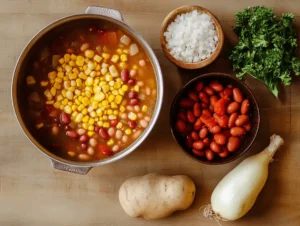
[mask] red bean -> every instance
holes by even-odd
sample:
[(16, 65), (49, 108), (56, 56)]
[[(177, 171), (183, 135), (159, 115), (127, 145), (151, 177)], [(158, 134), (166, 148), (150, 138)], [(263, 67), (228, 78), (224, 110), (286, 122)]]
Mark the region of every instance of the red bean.
[(218, 125), (215, 126), (210, 129), (210, 131), (212, 134), (216, 134), (221, 132), (221, 127)]
[[(176, 125), (175, 126), (177, 131), (181, 133), (185, 133), (186, 131), (186, 126), (185, 122), (184, 122), (181, 120), (177, 120)], [(100, 130), (99, 131), (100, 133)]]
[(199, 136), (197, 132), (196, 131), (192, 131), (190, 135), (191, 138), (195, 141), (199, 140)]
[(181, 120), (185, 122), (186, 120), (186, 115), (182, 112), (178, 112), (177, 117), (177, 119)]
[(236, 102), (241, 103), (243, 100), (243, 96), (241, 91), (239, 90), (241, 89), (235, 88), (233, 90), (233, 98)]
[(242, 126), (246, 124), (249, 120), (249, 116), (247, 115), (242, 115), (238, 116), (238, 117), (235, 122), (235, 125), (238, 126)]
[(106, 156), (110, 156), (114, 154), (113, 153), (106, 145), (101, 144), (99, 145), (98, 146), (99, 151), (106, 155)]
[(199, 92), (203, 89), (204, 85), (202, 82), (198, 82), (195, 87), (195, 89), (198, 93)]
[(201, 103), (201, 108), (204, 109), (208, 109), (209, 105), (205, 103)]
[(210, 112), (214, 112), (214, 107), (211, 105), (210, 104), (208, 109)]
[(204, 125), (205, 124), (208, 128), (212, 128), (217, 124), (214, 118), (210, 116), (206, 115), (202, 115), (200, 118)]
[(250, 109), (250, 103), (248, 99), (245, 99), (242, 103), (241, 108), (241, 112), (243, 115), (248, 114), (248, 113)]
[(134, 86), (136, 83), (137, 82), (133, 79), (129, 79), (128, 82), (128, 83), (130, 86)]
[(227, 111), (225, 111), (229, 114), (231, 114), (238, 111), (240, 107), (240, 104), (236, 102), (234, 102), (230, 103), (227, 107)]
[(192, 152), (196, 155), (200, 157), (201, 157), (205, 156), (205, 152), (200, 150), (192, 149)]
[(70, 118), (68, 114), (64, 112), (62, 112), (60, 116), (60, 122), (65, 125), (69, 124), (71, 122)]
[(198, 118), (194, 124), (193, 128), (195, 128), (193, 129), (197, 131), (200, 130), (203, 124), (200, 118)]
[(203, 141), (208, 148), (211, 142), (210, 139), (206, 137), (207, 138), (203, 139)]
[(244, 128), (240, 127), (234, 127), (230, 129), (230, 131), (231, 135), (237, 137), (237, 136), (241, 136), (245, 134), (246, 134), (246, 130)]
[(217, 153), (220, 153), (221, 151), (221, 146), (220, 146), (214, 141), (212, 141), (210, 145), (211, 150)]
[(225, 88), (224, 92), (223, 90), (224, 95), (229, 96), (227, 97), (231, 97), (233, 94), (233, 93), (232, 89), (227, 87), (228, 88)]
[(83, 143), (82, 142), (80, 146), (82, 150), (86, 150), (88, 146), (86, 145), (88, 144)]
[(238, 117), (238, 113), (236, 112), (234, 113), (232, 113), (229, 118), (228, 123), (228, 127), (231, 128), (235, 126), (235, 122)]
[(217, 144), (222, 145), (226, 144), (227, 139), (225, 135), (223, 134), (215, 134), (214, 136), (214, 140), (215, 140)]
[(108, 140), (109, 140), (110, 137), (109, 136), (107, 132), (104, 128), (100, 128), (99, 130), (99, 134), (103, 139)]
[(67, 130), (66, 135), (72, 139), (76, 139), (78, 136), (78, 135), (75, 131), (71, 130), (72, 131), (68, 131)]
[(199, 117), (201, 116), (201, 105), (197, 102), (196, 102), (193, 107), (193, 112), (194, 116)]
[(64, 128), (66, 131), (71, 130), (70, 126), (66, 125)]
[(199, 99), (204, 103), (208, 104), (209, 103), (209, 99), (208, 95), (204, 92), (200, 92), (199, 95)]
[(180, 100), (182, 101), (179, 102), (179, 106), (183, 108), (191, 108), (193, 106), (194, 102), (194, 101), (188, 98), (184, 98)]
[(226, 107), (228, 103), (228, 100), (226, 98), (222, 98), (218, 100), (214, 105), (214, 112), (220, 115), (224, 115), (226, 111)]
[(135, 121), (131, 120), (128, 121), (128, 126), (133, 129), (134, 128), (136, 128), (137, 124)]
[(127, 83), (129, 79), (129, 70), (127, 69), (123, 69), (121, 72), (121, 78), (124, 83)]
[(246, 128), (244, 129), (249, 132), (249, 130), (250, 132), (252, 127), (251, 122), (249, 122), (242, 127)]
[(135, 105), (139, 104), (139, 99), (135, 98), (131, 99), (130, 99), (129, 103), (131, 106), (135, 106)]
[(205, 127), (203, 128), (199, 131), (199, 137), (202, 139), (206, 138), (208, 134), (208, 129)]
[(84, 143), (88, 142), (89, 138), (88, 135), (85, 134), (79, 137), (79, 142)]
[(204, 89), (205, 92), (210, 96), (214, 95), (214, 90), (208, 86), (207, 85)]
[(215, 95), (214, 95), (210, 97), (210, 103), (213, 107), (218, 100), (218, 97)]
[(196, 93), (194, 92), (189, 92), (188, 94), (189, 98), (193, 100), (194, 101), (198, 101), (198, 97)]
[(218, 81), (214, 81), (210, 83), (210, 86), (214, 91), (219, 92), (223, 91), (224, 88), (223, 87)]
[(233, 152), (237, 150), (240, 147), (241, 143), (240, 139), (236, 137), (230, 137), (228, 140), (227, 144), (227, 148), (229, 152)]
[(202, 111), (202, 115), (206, 115), (212, 117), (212, 113), (207, 109), (205, 109)]
[(110, 125), (113, 127), (116, 127), (118, 123), (118, 121), (119, 120), (115, 119), (110, 121)]
[(192, 147), (197, 150), (199, 150), (203, 149), (205, 145), (203, 141), (199, 140), (194, 142), (193, 143)]
[(133, 91), (131, 91), (128, 93), (128, 97), (131, 99), (138, 97), (137, 96), (137, 92)]
[(191, 137), (189, 136), (187, 136), (186, 139), (186, 145), (188, 148), (192, 148), (193, 141)]
[(214, 159), (214, 154), (212, 150), (208, 149), (205, 151), (205, 154), (206, 158), (210, 161)]
[(190, 110), (188, 110), (186, 115), (187, 119), (188, 122), (193, 123), (197, 120), (196, 119), (192, 111)]
[(97, 133), (99, 133), (100, 127), (99, 126), (95, 126), (94, 131)]
[(222, 152), (219, 153), (219, 156), (222, 158), (224, 158), (228, 156), (229, 154), (229, 152), (227, 148), (225, 146), (222, 151)]
[(225, 86), (232, 89), (233, 87), (233, 85), (231, 84), (227, 84), (229, 85)]

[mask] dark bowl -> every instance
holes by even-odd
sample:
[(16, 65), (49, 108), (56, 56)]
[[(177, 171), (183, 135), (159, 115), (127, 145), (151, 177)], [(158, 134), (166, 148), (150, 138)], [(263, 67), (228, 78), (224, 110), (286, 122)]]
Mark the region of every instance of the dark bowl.
[[(223, 164), (231, 162), (237, 159), (241, 156), (250, 148), (254, 141), (257, 135), (259, 129), (260, 121), (260, 117), (259, 108), (256, 100), (252, 92), (249, 87), (240, 80), (228, 74), (220, 73), (207, 73), (209, 74), (204, 74), (197, 77), (188, 82), (176, 95), (171, 106), (170, 113), (170, 120), (171, 132), (173, 137), (180, 146), (184, 153), (195, 160), (202, 163), (214, 165)], [(224, 158), (217, 157), (210, 161), (203, 157), (199, 157), (194, 154), (190, 148), (186, 147), (185, 142), (185, 137), (181, 136), (175, 129), (175, 125), (177, 114), (179, 110), (179, 99), (183, 96), (187, 96), (187, 92), (194, 88), (195, 84), (200, 81), (206, 84), (214, 80), (218, 80), (223, 85), (231, 84), (235, 87), (239, 88), (245, 97), (246, 95), (249, 100), (251, 105), (250, 119), (251, 117), (252, 127), (251, 131), (247, 133), (242, 143), (240, 148), (235, 152), (231, 152), (228, 157)]]

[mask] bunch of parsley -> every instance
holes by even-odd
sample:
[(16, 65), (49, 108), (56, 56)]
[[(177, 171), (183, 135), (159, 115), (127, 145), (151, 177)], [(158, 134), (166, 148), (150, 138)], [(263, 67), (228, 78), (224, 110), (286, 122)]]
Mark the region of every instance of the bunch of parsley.
[(264, 83), (275, 96), (278, 97), (278, 84), (289, 85), (291, 82), (291, 70), (297, 75), (300, 75), (300, 64), (299, 60), (295, 55), (297, 47), (297, 41), (296, 32), (292, 24), (294, 20), (294, 15), (290, 13), (283, 13), (279, 19), (277, 19), (272, 10), (264, 7), (256, 6), (258, 7), (249, 7), (240, 12), (236, 13), (236, 24), (233, 29), (239, 37), (239, 42), (233, 49), (230, 57), (235, 71), (240, 71), (237, 75), (238, 78), (242, 79), (245, 74), (248, 74)]

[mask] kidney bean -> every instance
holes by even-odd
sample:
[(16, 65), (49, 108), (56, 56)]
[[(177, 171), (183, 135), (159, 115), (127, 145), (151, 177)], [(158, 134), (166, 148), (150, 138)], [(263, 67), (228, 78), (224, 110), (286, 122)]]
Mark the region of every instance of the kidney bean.
[(186, 131), (186, 124), (181, 120), (177, 120), (175, 127), (177, 131), (181, 133), (185, 133)]
[(251, 122), (249, 122), (247, 123), (242, 127), (246, 128), (244, 129), (249, 132), (249, 130), (250, 132), (252, 127)]
[(199, 140), (199, 136), (197, 132), (196, 131), (192, 131), (190, 135), (191, 138), (195, 141)]
[(214, 95), (214, 90), (208, 86), (207, 85), (204, 89), (205, 92), (210, 96)]
[(132, 98), (134, 99), (130, 99), (129, 104), (133, 106), (139, 104), (139, 102), (140, 102), (138, 98)]
[(82, 142), (80, 146), (82, 150), (86, 150), (88, 146), (86, 145), (88, 144), (83, 143)]
[(55, 137), (56, 136), (59, 134), (59, 127), (57, 126), (53, 126), (52, 129), (52, 133)]
[(236, 102), (234, 102), (230, 103), (227, 107), (227, 111), (225, 111), (229, 114), (231, 114), (238, 111), (240, 107), (240, 104)]
[(201, 108), (204, 109), (208, 109), (209, 105), (205, 103), (201, 103)]
[(248, 113), (250, 109), (250, 103), (248, 99), (246, 99), (242, 102), (241, 107), (241, 112), (243, 115), (248, 114)]
[(203, 141), (199, 140), (194, 142), (193, 141), (192, 147), (197, 150), (199, 150), (203, 149), (205, 145)]
[(99, 133), (100, 127), (99, 126), (95, 126), (94, 131), (97, 133)]
[(215, 95), (214, 95), (210, 97), (210, 103), (213, 107), (218, 100), (218, 97)]
[(83, 135), (79, 137), (79, 142), (84, 143), (88, 142), (89, 138), (86, 134), (83, 134)]
[(245, 134), (246, 132), (246, 130), (244, 128), (240, 127), (234, 127), (230, 129), (230, 131), (231, 135), (236, 137), (237, 136), (241, 136)]
[(193, 129), (197, 131), (200, 130), (203, 124), (200, 118), (198, 118), (194, 124), (193, 128), (195, 128)]
[(223, 90), (224, 95), (229, 96), (227, 97), (231, 97), (233, 94), (233, 92), (231, 88), (227, 87), (228, 88), (225, 88), (224, 92)]
[(185, 122), (186, 120), (186, 115), (182, 112), (178, 112), (177, 117), (177, 119), (181, 120)]
[(242, 115), (238, 116), (238, 117), (235, 122), (235, 125), (238, 126), (242, 126), (246, 124), (249, 120), (249, 116), (247, 115)]
[(209, 84), (212, 89), (217, 92), (219, 92), (223, 91), (224, 88), (223, 87), (218, 81), (214, 81)]
[(66, 134), (66, 135), (72, 139), (76, 139), (78, 136), (78, 135), (75, 131), (69, 130), (71, 131), (67, 131)]
[(207, 109), (203, 109), (205, 110), (202, 110), (202, 115), (206, 115), (212, 117), (212, 113)]
[(213, 117), (214, 117), (218, 124), (223, 128), (227, 128), (229, 119), (227, 115), (219, 115), (215, 113), (214, 113)]
[(221, 132), (221, 127), (218, 125), (215, 126), (210, 129), (210, 131), (212, 134), (216, 134)]
[(188, 98), (184, 98), (180, 100), (182, 101), (179, 102), (179, 106), (183, 108), (191, 108), (193, 106), (194, 102), (194, 101)]
[(210, 104), (208, 109), (210, 112), (214, 112), (214, 107), (211, 105)]
[(226, 130), (221, 133), (227, 138), (227, 139), (231, 136), (230, 131), (231, 130)]
[(134, 86), (136, 83), (135, 79), (130, 79), (129, 78), (128, 83), (130, 86)]
[(218, 153), (222, 152), (221, 151), (221, 146), (220, 146), (214, 141), (212, 141), (210, 145), (210, 149), (215, 152)]
[(188, 94), (189, 98), (193, 100), (194, 101), (198, 101), (198, 95), (194, 92), (189, 92)]
[(196, 119), (192, 111), (190, 110), (188, 110), (186, 115), (187, 119), (188, 122), (193, 123), (197, 120)]
[(137, 92), (133, 91), (131, 91), (128, 93), (128, 97), (131, 99), (138, 97), (137, 96)]
[(204, 92), (203, 91), (199, 93), (199, 99), (204, 103), (208, 104), (209, 103), (209, 99), (208, 95)]
[(205, 127), (203, 128), (199, 131), (199, 137), (202, 139), (206, 138), (208, 134), (208, 129)]
[(129, 79), (129, 70), (127, 69), (123, 69), (121, 72), (121, 78), (124, 83), (127, 83)]
[(193, 140), (190, 136), (187, 136), (186, 139), (186, 145), (188, 148), (192, 148)]
[(128, 126), (133, 129), (134, 128), (138, 125), (137, 124), (135, 121), (131, 120), (128, 121)]
[(229, 85), (225, 86), (232, 89), (233, 87), (233, 85), (231, 84), (227, 84)]
[(229, 152), (227, 148), (225, 146), (222, 151), (222, 152), (219, 153), (219, 156), (222, 158), (224, 158), (228, 156), (229, 154)]
[(206, 137), (207, 138), (203, 139), (203, 141), (208, 148), (211, 142), (210, 139)]
[(66, 131), (71, 130), (71, 127), (68, 125), (67, 124), (64, 128)]
[(217, 134), (215, 134), (214, 137), (214, 139), (217, 144), (222, 145), (226, 144), (227, 139), (225, 135), (221, 133)]
[(201, 105), (197, 102), (196, 101), (193, 107), (193, 112), (194, 116), (199, 117), (201, 116)]
[(214, 159), (214, 154), (212, 150), (208, 149), (205, 151), (205, 154), (206, 158), (210, 161)]
[(79, 154), (78, 157), (79, 159), (85, 161), (90, 159), (90, 157), (86, 154)]
[(105, 145), (102, 144), (98, 145), (98, 150), (107, 156), (109, 156), (113, 155), (113, 152)]
[(196, 155), (200, 157), (201, 157), (205, 156), (205, 152), (200, 150), (192, 149), (192, 152)]
[(233, 152), (237, 150), (240, 147), (241, 143), (240, 139), (236, 137), (230, 137), (228, 140), (227, 144), (227, 148), (229, 152)]
[(226, 98), (222, 98), (218, 100), (214, 105), (214, 112), (220, 115), (224, 115), (226, 111), (226, 108), (228, 101)]
[(68, 114), (64, 112), (62, 112), (60, 116), (60, 122), (65, 125), (69, 124), (71, 122), (70, 118)]
[(116, 119), (114, 119), (110, 121), (110, 125), (113, 127), (116, 127), (118, 123), (118, 120)]
[(228, 123), (228, 127), (231, 128), (235, 126), (235, 122), (238, 117), (238, 113), (236, 112), (234, 113), (232, 113), (229, 118)]
[(195, 87), (195, 89), (198, 93), (199, 92), (203, 89), (204, 85), (202, 82), (198, 82)]
[(214, 118), (210, 116), (206, 115), (202, 115), (200, 118), (203, 123), (209, 128), (212, 128), (217, 124)]
[(241, 91), (239, 90), (241, 89), (235, 88), (233, 90), (233, 98), (236, 102), (241, 103), (243, 100), (243, 96)]
[(110, 137), (109, 136), (106, 130), (107, 129), (101, 128), (99, 130), (99, 134), (103, 139), (108, 140), (109, 140)]

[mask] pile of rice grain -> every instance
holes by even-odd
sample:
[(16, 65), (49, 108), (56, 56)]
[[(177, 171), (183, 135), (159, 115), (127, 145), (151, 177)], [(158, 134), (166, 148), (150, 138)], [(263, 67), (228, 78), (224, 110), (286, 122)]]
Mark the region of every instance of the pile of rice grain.
[(170, 52), (172, 56), (178, 60), (188, 63), (195, 63), (210, 57), (215, 51), (218, 42), (218, 38), (217, 33), (213, 19), (207, 14), (199, 12), (196, 10), (185, 14), (178, 15), (174, 21), (175, 22), (170, 23), (164, 35), (166, 39), (167, 45), (166, 45)]

